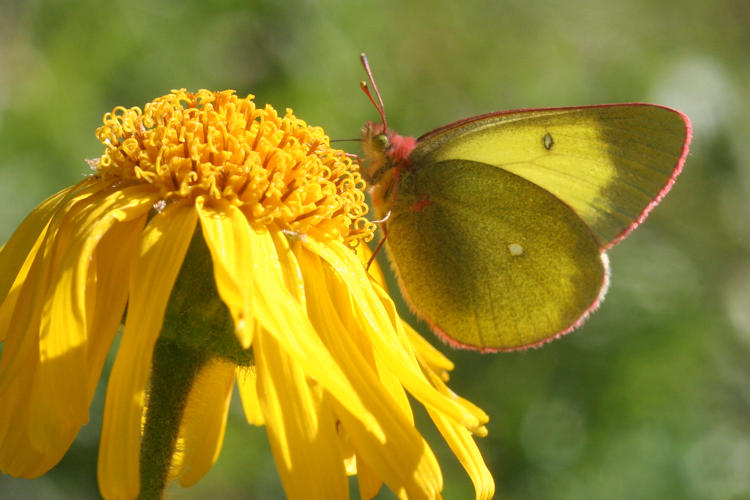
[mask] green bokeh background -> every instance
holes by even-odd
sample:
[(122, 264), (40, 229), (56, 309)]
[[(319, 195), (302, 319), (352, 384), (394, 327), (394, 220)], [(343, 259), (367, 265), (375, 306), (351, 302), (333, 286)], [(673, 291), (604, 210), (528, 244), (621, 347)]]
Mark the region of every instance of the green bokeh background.
[[(673, 190), (642, 227), (610, 252), (613, 281), (606, 302), (580, 331), (540, 349), (514, 354), (489, 355), (445, 350), (457, 364), (450, 386), (488, 411), (490, 436), (479, 443), (497, 482), (499, 499), (750, 499), (750, 73), (750, 2), (743, 0), (502, 1), (456, 0), (351, 2), (125, 1), (0, 0), (0, 240), (5, 241), (23, 217), (48, 195), (81, 179), (89, 170), (83, 159), (97, 157), (103, 149), (92, 134), (104, 113), (117, 105), (138, 106), (174, 88), (234, 89), (280, 108), (290, 107), (309, 123), (323, 126), (333, 138), (355, 137), (364, 121), (377, 116), (357, 85), (363, 77), (357, 54), (367, 51), (385, 100), (390, 124), (403, 134), (416, 135), (462, 117), (509, 108), (643, 101), (675, 106), (693, 118), (695, 136), (686, 168)], [(263, 429), (246, 425), (239, 404), (233, 405), (222, 454), (211, 472), (193, 489), (170, 488), (169, 499), (284, 498)], [(106, 374), (86, 425), (62, 462), (45, 476), (32, 481), (0, 476), (0, 499), (97, 498), (96, 459)], [(473, 498), (471, 483), (420, 410), (419, 424), (439, 455), (445, 477), (445, 499)]]

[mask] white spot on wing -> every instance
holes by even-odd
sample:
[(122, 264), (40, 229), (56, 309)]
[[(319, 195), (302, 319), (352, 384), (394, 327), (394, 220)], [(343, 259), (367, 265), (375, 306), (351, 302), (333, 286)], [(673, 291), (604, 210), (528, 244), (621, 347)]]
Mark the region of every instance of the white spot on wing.
[(524, 251), (523, 246), (517, 243), (513, 243), (508, 245), (508, 249), (511, 255), (514, 256), (519, 256), (523, 254)]

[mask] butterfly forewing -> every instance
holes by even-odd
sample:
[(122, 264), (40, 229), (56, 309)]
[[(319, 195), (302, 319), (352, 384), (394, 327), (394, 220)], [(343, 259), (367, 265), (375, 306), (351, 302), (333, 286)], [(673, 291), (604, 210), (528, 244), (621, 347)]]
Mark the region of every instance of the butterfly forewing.
[(690, 136), (690, 125), (685, 116), (669, 108), (644, 104), (623, 104), (568, 108), (558, 108), (504, 112), (472, 118), (446, 126), (424, 135), (410, 157), (414, 165), (421, 166), (447, 160), (469, 160), (495, 166), (516, 174), (553, 194), (573, 209), (592, 231), (599, 245), (604, 248), (611, 246), (642, 220), (650, 209), (671, 186), (684, 161)]

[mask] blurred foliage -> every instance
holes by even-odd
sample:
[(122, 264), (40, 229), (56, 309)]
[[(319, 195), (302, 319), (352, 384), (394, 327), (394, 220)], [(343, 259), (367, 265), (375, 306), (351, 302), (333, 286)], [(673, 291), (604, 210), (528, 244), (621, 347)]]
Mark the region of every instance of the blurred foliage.
[[(636, 101), (656, 102), (676, 107), (692, 117), (696, 134), (685, 170), (674, 189), (640, 229), (610, 252), (613, 283), (604, 305), (580, 331), (535, 351), (500, 355), (448, 352), (457, 363), (451, 387), (490, 413), (489, 437), (479, 441), (497, 482), (498, 498), (532, 499), (750, 498), (750, 147), (750, 3), (744, 0), (624, 0), (620, 2), (528, 0), (461, 0), (351, 2), (197, 1), (0, 0), (0, 236), (4, 242), (24, 216), (43, 198), (88, 174), (84, 159), (98, 156), (102, 150), (93, 135), (103, 113), (117, 105), (138, 106), (174, 88), (232, 88), (280, 108), (293, 107), (298, 115), (337, 138), (356, 137), (362, 123), (377, 116), (357, 86), (363, 75), (357, 54), (367, 51), (385, 100), (390, 124), (402, 133), (417, 135), (459, 118), (500, 109)], [(212, 471), (193, 489), (170, 489), (169, 498), (283, 498), (263, 428), (246, 426), (239, 405), (234, 405), (222, 454)], [(0, 498), (97, 498), (96, 457), (106, 375), (86, 425), (62, 462), (44, 477), (31, 481), (0, 476)], [(470, 482), (422, 413), (421, 425), (440, 457), (446, 478), (445, 499), (473, 498)]]

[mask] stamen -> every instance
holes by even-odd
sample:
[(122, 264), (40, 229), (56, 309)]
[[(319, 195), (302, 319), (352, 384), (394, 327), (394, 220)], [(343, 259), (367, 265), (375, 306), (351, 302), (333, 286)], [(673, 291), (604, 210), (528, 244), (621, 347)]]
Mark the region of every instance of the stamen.
[(319, 234), (342, 239), (350, 245), (373, 238), (374, 226), (364, 219), (367, 209), (363, 190), (364, 182), (348, 153), (330, 147), (329, 139), (321, 128), (309, 126), (289, 111), (282, 117), (271, 107), (257, 108), (252, 97), (238, 98), (233, 91), (213, 92), (202, 90), (195, 93), (177, 90), (146, 105), (144, 109), (119, 107), (106, 114), (97, 134), (106, 150), (99, 160), (90, 162), (105, 183), (152, 184), (165, 203), (202, 196), (209, 200), (223, 199), (239, 207), (247, 206), (247, 213), (256, 214), (260, 223), (275, 224), (282, 229), (304, 234), (314, 227)]

